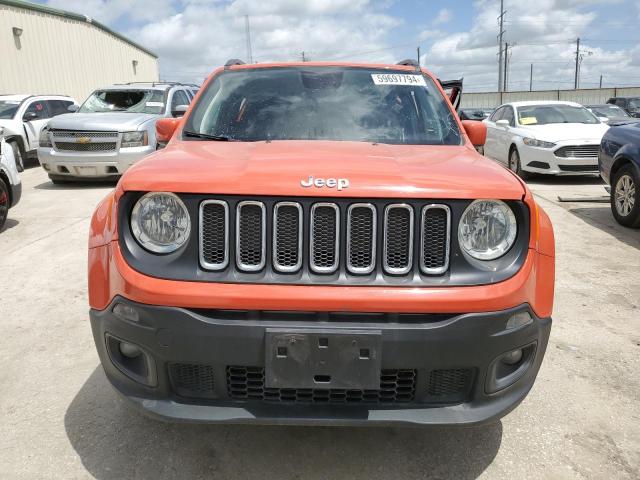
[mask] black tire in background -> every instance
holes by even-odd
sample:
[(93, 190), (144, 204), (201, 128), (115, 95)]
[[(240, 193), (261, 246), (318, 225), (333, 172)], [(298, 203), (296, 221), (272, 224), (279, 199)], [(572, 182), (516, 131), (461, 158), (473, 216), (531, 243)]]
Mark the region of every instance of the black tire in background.
[(24, 163), (26, 155), (18, 141), (13, 140), (8, 142), (13, 151), (16, 167), (19, 173), (24, 171)]
[(0, 231), (1, 231), (6, 221), (10, 204), (9, 187), (5, 182), (3, 178), (0, 177)]
[[(628, 164), (619, 169), (616, 173), (611, 182), (611, 201), (610, 199), (612, 213), (617, 222), (624, 226), (632, 228), (640, 228), (640, 178), (633, 166)], [(630, 192), (632, 194), (629, 198)]]

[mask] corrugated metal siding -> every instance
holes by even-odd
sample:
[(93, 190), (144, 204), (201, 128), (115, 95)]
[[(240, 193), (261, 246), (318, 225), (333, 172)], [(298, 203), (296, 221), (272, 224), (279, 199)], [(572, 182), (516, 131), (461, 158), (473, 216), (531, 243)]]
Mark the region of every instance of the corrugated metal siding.
[(505, 103), (519, 101), (548, 100), (554, 100), (571, 101), (583, 104), (600, 104), (605, 103), (610, 98), (616, 96), (640, 96), (640, 87), (631, 87), (629, 88), (614, 88), (592, 89), (565, 90), (504, 92), (502, 94), (494, 92), (480, 93), (463, 93), (461, 104), (462, 107), (485, 107), (494, 108)]
[[(157, 59), (147, 53), (112, 35), (88, 23), (28, 10), (0, 5), (0, 39), (0, 93), (59, 94), (71, 95), (81, 103), (94, 89), (114, 83), (124, 83), (132, 81), (156, 81), (159, 77)], [(23, 28), (23, 34), (17, 38), (12, 35), (12, 27)], [(138, 62), (134, 73), (133, 60)]]

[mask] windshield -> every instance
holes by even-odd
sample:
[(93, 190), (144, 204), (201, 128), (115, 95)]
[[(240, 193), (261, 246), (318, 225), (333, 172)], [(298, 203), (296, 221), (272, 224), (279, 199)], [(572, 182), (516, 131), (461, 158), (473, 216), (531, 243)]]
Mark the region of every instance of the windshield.
[(13, 119), (21, 103), (19, 100), (0, 100), (0, 119)]
[(401, 144), (460, 145), (461, 136), (453, 115), (444, 98), (431, 79), (420, 74), (373, 69), (333, 67), (262, 69), (224, 72), (208, 85), (187, 121), (183, 131), (241, 141), (282, 140), (331, 140), (360, 141)]
[(521, 125), (542, 125), (564, 123), (571, 123), (594, 124), (600, 123), (596, 117), (584, 107), (559, 104), (549, 104), (547, 105), (524, 106), (518, 108), (518, 120)]
[(84, 103), (78, 111), (82, 113), (107, 112), (122, 111), (136, 113), (159, 114), (164, 113), (166, 92), (161, 90), (134, 90), (130, 89), (122, 90), (113, 90), (99, 90), (94, 92)]
[(612, 105), (610, 106), (605, 106), (589, 107), (589, 110), (593, 112), (596, 116), (603, 117), (611, 118), (624, 117), (630, 117), (624, 110), (617, 106)]

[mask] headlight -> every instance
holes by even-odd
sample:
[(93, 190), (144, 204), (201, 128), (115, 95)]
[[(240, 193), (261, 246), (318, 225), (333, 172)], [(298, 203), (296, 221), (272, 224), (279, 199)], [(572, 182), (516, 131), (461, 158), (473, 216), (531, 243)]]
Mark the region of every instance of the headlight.
[(467, 207), (462, 215), (458, 230), (458, 237), (460, 246), (465, 253), (478, 260), (492, 260), (500, 257), (506, 253), (514, 243), (517, 232), (517, 225), (514, 213), (508, 205), (499, 200), (476, 200)]
[(533, 138), (525, 137), (522, 142), (526, 145), (541, 148), (551, 148), (555, 146), (556, 145), (555, 143), (538, 140)]
[(191, 227), (189, 214), (184, 204), (179, 197), (172, 193), (160, 192), (150, 192), (141, 197), (134, 206), (131, 217), (131, 226), (134, 237), (145, 249), (155, 253), (169, 253), (176, 250), (186, 243), (189, 237)]
[(148, 145), (148, 136), (146, 131), (134, 131), (132, 132), (124, 132), (122, 135), (121, 148), (136, 147), (144, 146)]
[(39, 146), (41, 147), (45, 147), (49, 148), (52, 147), (51, 141), (49, 135), (49, 128), (47, 127), (43, 127), (40, 133), (39, 140)]

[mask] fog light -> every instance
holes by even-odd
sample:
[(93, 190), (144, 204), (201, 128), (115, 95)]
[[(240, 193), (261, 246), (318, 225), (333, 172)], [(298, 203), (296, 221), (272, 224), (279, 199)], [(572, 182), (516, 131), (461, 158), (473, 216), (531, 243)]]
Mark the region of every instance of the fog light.
[(135, 322), (139, 322), (139, 316), (137, 311), (132, 307), (128, 305), (120, 303), (117, 303), (113, 308), (113, 312), (117, 317), (121, 319)]
[(533, 318), (528, 311), (521, 311), (511, 316), (507, 322), (506, 329), (512, 329), (527, 325), (533, 322)]
[(514, 365), (518, 363), (522, 360), (523, 356), (523, 349), (518, 349), (507, 353), (503, 355), (500, 359), (502, 362), (508, 365)]
[(120, 353), (124, 356), (128, 358), (133, 358), (137, 357), (141, 354), (141, 350), (135, 345), (125, 342), (120, 342), (119, 347)]

